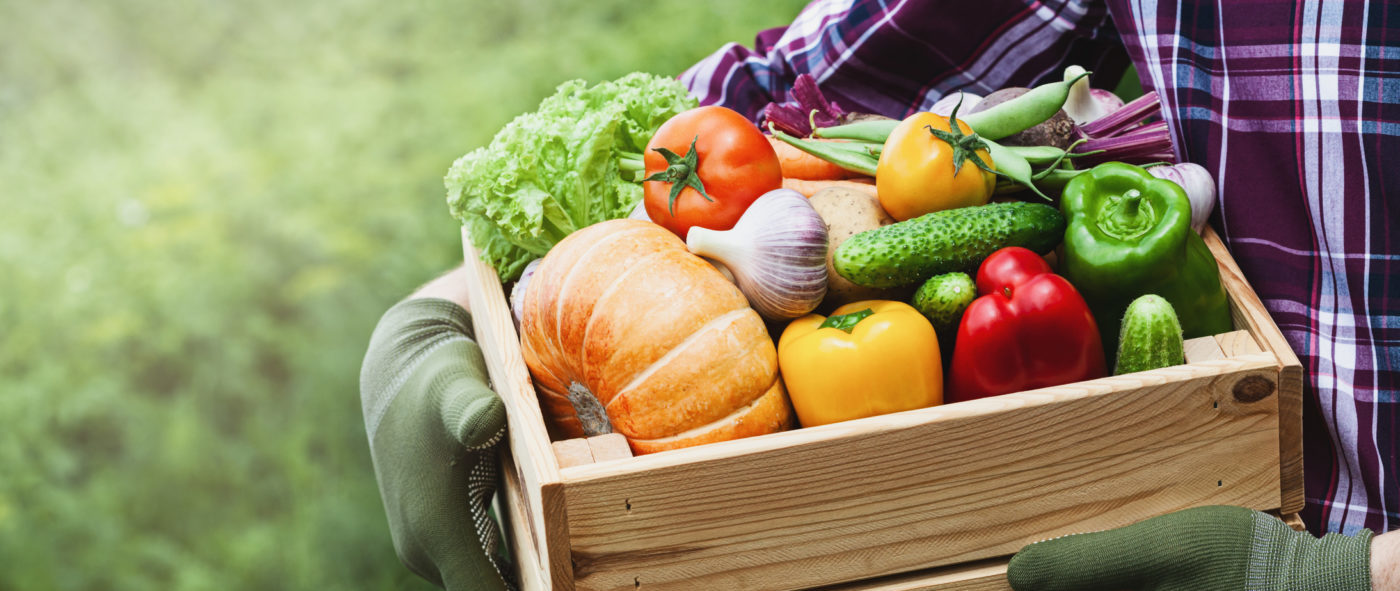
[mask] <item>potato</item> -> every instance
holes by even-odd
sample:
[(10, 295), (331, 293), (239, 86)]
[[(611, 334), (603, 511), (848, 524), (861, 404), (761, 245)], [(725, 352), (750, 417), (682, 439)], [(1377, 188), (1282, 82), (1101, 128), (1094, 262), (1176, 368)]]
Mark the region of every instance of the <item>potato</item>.
[(867, 193), (845, 188), (833, 187), (820, 190), (812, 195), (809, 202), (826, 223), (829, 241), (827, 258), (828, 290), (818, 311), (827, 312), (846, 303), (869, 299), (891, 299), (906, 302), (912, 293), (910, 288), (877, 289), (864, 287), (853, 284), (835, 271), (832, 262), (835, 250), (842, 242), (859, 233), (896, 222), (881, 207), (877, 198)]

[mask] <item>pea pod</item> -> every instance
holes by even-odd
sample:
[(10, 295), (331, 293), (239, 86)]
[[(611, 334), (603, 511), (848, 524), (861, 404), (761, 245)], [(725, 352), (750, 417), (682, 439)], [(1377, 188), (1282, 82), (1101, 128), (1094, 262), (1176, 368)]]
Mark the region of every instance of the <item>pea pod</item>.
[(854, 140), (846, 141), (812, 142), (814, 141), (797, 139), (805, 143), (825, 145), (837, 150), (842, 150), (859, 154), (869, 155), (878, 157), (883, 149), (883, 143), (878, 143)]
[(1038, 186), (1052, 189), (1061, 190), (1067, 185), (1069, 181), (1088, 170), (1071, 170), (1059, 168), (1051, 168), (1035, 175), (1034, 181)]
[[(959, 118), (982, 138), (996, 140), (1012, 135), (1046, 121), (1062, 108), (1068, 98), (1070, 88), (1080, 79), (1090, 74), (1086, 72), (1069, 80), (1041, 85), (1018, 97), (980, 112), (970, 114)], [(898, 124), (899, 120), (870, 120), (836, 126), (814, 129), (813, 136), (828, 139), (847, 139), (883, 143)]]
[(1010, 179), (1031, 190), (1049, 201), (1049, 196), (1044, 195), (1033, 183), (1031, 164), (1026, 159), (1015, 152), (990, 140), (983, 139), (995, 168), (995, 173), (1006, 178)]
[(871, 176), (875, 176), (879, 160), (863, 147), (854, 148), (848, 147), (835, 147), (835, 142), (817, 142), (805, 141), (778, 130), (770, 124), (770, 132), (772, 136), (803, 151), (847, 170)]
[(1006, 146), (1007, 149), (1026, 159), (1035, 169), (1056, 168), (1069, 163), (1069, 159), (1101, 153), (1102, 150), (1090, 152), (1074, 152), (1076, 147), (1087, 141), (1083, 139), (1079, 139), (1063, 150), (1054, 146)]
[(993, 140), (1001, 139), (1027, 129), (1047, 120), (1062, 108), (1068, 97), (1070, 88), (1078, 79), (1088, 75), (1087, 71), (1074, 79), (1041, 85), (1016, 98), (992, 107), (984, 111), (969, 114), (962, 118), (981, 138)]
[[(1063, 168), (1051, 167), (1035, 173), (1031, 176), (1031, 184), (1039, 195), (1042, 190), (1049, 190), (1060, 191), (1075, 177), (1088, 171), (1083, 169), (1079, 170)], [(999, 180), (994, 189), (994, 194), (1001, 195), (1017, 193), (1027, 188), (1026, 184), (1018, 181), (1006, 180)], [(1002, 177), (1006, 179), (1010, 177)]]
[(1054, 146), (1037, 145), (1035, 146), (1006, 146), (1005, 148), (1028, 161), (1033, 166), (1044, 166), (1050, 164), (1058, 164), (1059, 159), (1065, 157), (1067, 152)]
[(818, 128), (813, 131), (813, 136), (826, 139), (845, 139), (884, 143), (901, 121), (894, 119), (887, 120), (870, 120), (823, 128)]

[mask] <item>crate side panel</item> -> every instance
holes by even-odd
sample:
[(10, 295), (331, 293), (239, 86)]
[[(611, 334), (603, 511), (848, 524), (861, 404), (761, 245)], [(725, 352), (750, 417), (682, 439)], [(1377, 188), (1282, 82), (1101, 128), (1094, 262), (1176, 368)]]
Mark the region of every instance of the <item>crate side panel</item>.
[(550, 587), (550, 583), (540, 555), (538, 543), (531, 527), (530, 499), (525, 486), (521, 480), (508, 446), (502, 453), (501, 464), (503, 489), (500, 495), (504, 505), (503, 528), (516, 569), (516, 579), (522, 591), (547, 591)]
[(572, 590), (572, 573), (568, 559), (569, 543), (559, 467), (549, 440), (534, 389), (521, 353), (518, 338), (500, 280), (495, 271), (481, 260), (472, 245), (467, 230), (462, 228), (465, 265), (469, 278), (469, 296), (475, 336), (484, 356), (493, 388), (500, 396), (507, 412), (508, 431), (516, 481), (520, 489), (523, 520), (513, 526), (521, 536), (528, 535), (534, 543), (545, 588)]
[(1281, 367), (1279, 380), (1280, 436), (1280, 510), (1285, 513), (1299, 513), (1304, 505), (1304, 490), (1302, 448), (1303, 369), (1300, 361), (1217, 234), (1208, 226), (1203, 238), (1217, 261), (1222, 282), (1228, 294), (1237, 328), (1247, 330), (1263, 349), (1277, 355)]
[(1278, 396), (1242, 401), (1234, 398), (1239, 382), (1277, 381), (1278, 371), (1273, 355), (1261, 354), (1120, 376), (996, 398), (1009, 411), (966, 414), (956, 405), (921, 410), (928, 420), (891, 429), (732, 456), (634, 471), (575, 470), (565, 482), (576, 584), (579, 589), (694, 588), (794, 589), (1003, 556), (1030, 542), (1062, 534), (1115, 527), (1190, 506), (1223, 503), (1270, 510), (1278, 505)]

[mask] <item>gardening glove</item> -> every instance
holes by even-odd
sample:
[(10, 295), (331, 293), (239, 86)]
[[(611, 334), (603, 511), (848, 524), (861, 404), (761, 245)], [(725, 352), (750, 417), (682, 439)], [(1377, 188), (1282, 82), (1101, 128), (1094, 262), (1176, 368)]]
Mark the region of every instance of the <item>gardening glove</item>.
[(1370, 591), (1370, 546), (1373, 533), (1366, 529), (1351, 537), (1330, 533), (1320, 539), (1295, 531), (1273, 516), (1239, 507), (1213, 506), (1180, 511), (1110, 531), (1072, 535), (1028, 545), (1011, 560), (1006, 577), (1015, 591), (1101, 591), (1133, 590), (1178, 591), (1298, 590), (1321, 591)]
[(497, 484), (498, 446), (506, 433), (505, 407), (488, 386), (483, 355), (472, 337), (471, 317), (459, 306), (446, 300), (425, 298), (405, 300), (386, 312), (373, 333), (361, 372), (361, 397), (373, 462), (397, 555), (411, 571), (450, 591), (512, 588), (508, 567), (498, 556), (500, 532), (487, 511)]

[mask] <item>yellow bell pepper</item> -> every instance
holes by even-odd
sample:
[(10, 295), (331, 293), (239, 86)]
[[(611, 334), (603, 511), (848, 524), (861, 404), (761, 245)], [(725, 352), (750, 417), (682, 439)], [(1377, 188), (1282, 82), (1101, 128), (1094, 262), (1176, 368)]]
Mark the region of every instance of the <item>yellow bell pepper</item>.
[(943, 401), (943, 376), (938, 339), (930, 322), (910, 305), (895, 301), (870, 300), (847, 304), (836, 309), (830, 318), (812, 314), (792, 321), (781, 336), (778, 347), (779, 368), (802, 426), (812, 426), (938, 405)]

